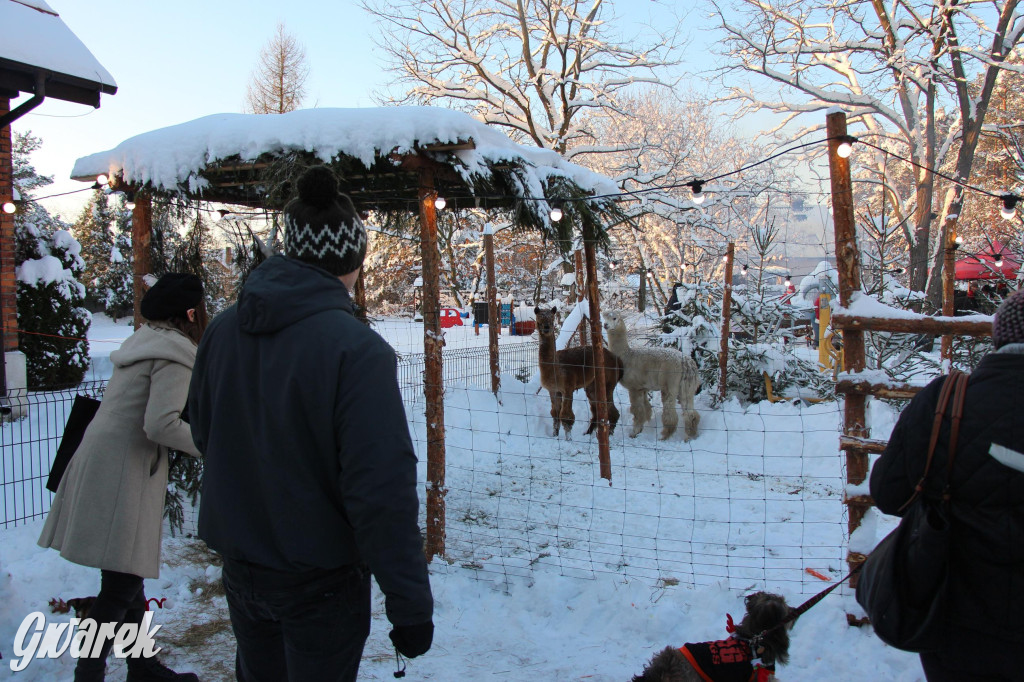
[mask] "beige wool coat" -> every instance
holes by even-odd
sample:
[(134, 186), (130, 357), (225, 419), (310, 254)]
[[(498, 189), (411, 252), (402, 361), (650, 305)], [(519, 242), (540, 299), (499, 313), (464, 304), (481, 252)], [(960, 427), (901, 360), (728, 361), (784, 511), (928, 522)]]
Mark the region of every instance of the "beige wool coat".
[(185, 405), (197, 346), (184, 334), (166, 323), (150, 322), (143, 325), (110, 356), (115, 368), (95, 417), (90, 424), (61, 481), (37, 544), (59, 550), (63, 557), (78, 564), (150, 578), (159, 577), (163, 512), (168, 478), (168, 448), (199, 457), (188, 425), (179, 418)]

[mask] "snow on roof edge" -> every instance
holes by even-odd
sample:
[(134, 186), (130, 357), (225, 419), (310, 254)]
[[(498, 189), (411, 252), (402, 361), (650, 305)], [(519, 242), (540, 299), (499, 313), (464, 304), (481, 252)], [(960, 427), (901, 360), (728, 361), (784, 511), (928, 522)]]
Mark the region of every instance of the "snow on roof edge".
[(18, 29), (4, 33), (4, 39), (0, 44), (0, 56), (13, 62), (46, 69), (62, 74), (117, 88), (113, 77), (78, 37), (48, 5), (40, 0), (11, 0), (7, 2), (0, 1), (0, 25), (14, 27)]
[(532, 168), (529, 187), (523, 187), (523, 192), (539, 192), (539, 182), (553, 175), (569, 179), (582, 188), (601, 195), (621, 192), (612, 180), (570, 162), (551, 150), (515, 144), (502, 132), (459, 111), (433, 107), (344, 108), (308, 109), (273, 115), (221, 113), (133, 136), (110, 150), (78, 158), (70, 175), (75, 179), (92, 178), (99, 174), (120, 175), (125, 182), (151, 185), (169, 192), (195, 183), (202, 168), (218, 160), (239, 156), (243, 160), (254, 160), (266, 152), (306, 150), (327, 162), (341, 153), (356, 158), (369, 167), (379, 155), (412, 150), (416, 145), (474, 140), (475, 149), (453, 151), (469, 175), (486, 174), (488, 164), (514, 160)]

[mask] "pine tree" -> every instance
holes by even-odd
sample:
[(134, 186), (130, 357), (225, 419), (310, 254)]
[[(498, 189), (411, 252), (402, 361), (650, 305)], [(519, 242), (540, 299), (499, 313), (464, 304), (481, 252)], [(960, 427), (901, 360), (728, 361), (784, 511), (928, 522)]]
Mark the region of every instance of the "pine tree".
[[(70, 233), (67, 225), (34, 202), (25, 201), (25, 209), (15, 214), (17, 300), (20, 350), (25, 354), (29, 388), (77, 385), (81, 382), (89, 365), (87, 334), (91, 319), (89, 312), (84, 308), (85, 288), (78, 279), (84, 268), (80, 244)], [(23, 198), (30, 199), (32, 190), (48, 185), (53, 180), (37, 174), (29, 162), (28, 155), (40, 147), (41, 142), (29, 133), (16, 133), (12, 150), (15, 172), (15, 184)]]
[(102, 304), (107, 314), (116, 319), (132, 314), (134, 305), (134, 277), (132, 261), (132, 214), (122, 193), (113, 208), (114, 222), (109, 268), (100, 281), (103, 294)]
[(87, 305), (95, 311), (103, 310), (107, 295), (106, 286), (109, 281), (109, 275), (114, 247), (114, 235), (113, 231), (114, 215), (103, 190), (97, 189), (93, 193), (88, 204), (84, 208), (72, 227), (72, 231), (82, 248), (81, 256), (85, 263), (82, 280), (86, 287)]

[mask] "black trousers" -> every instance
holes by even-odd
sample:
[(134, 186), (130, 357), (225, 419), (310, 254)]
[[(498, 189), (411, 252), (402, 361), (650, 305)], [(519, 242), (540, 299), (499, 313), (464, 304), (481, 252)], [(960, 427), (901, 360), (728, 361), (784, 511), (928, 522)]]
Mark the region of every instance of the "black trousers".
[[(94, 603), (88, 613), (88, 618), (94, 619), (98, 624), (115, 623), (116, 628), (125, 623), (141, 624), (146, 610), (146, 598), (144, 592), (144, 581), (142, 577), (131, 574), (105, 570), (101, 570), (101, 588)], [(104, 645), (100, 656), (95, 658), (85, 657), (79, 658), (76, 671), (100, 671), (104, 669), (106, 658), (113, 645), (113, 639), (108, 639)]]
[(954, 630), (950, 646), (934, 652), (919, 654), (927, 682), (1016, 682), (1021, 679), (1021, 645), (995, 636), (987, 636), (974, 631), (960, 628)]
[(285, 572), (224, 558), (223, 581), (236, 643), (236, 676), (239, 682), (308, 682), (355, 682), (364, 645), (370, 630), (370, 573), (364, 565), (296, 572)]

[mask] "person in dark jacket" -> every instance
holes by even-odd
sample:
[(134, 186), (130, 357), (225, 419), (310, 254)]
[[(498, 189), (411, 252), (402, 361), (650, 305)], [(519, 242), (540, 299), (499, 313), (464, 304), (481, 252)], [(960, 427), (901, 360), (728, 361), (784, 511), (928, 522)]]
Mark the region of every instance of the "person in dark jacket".
[(198, 535), (224, 559), (223, 582), (237, 644), (236, 671), (239, 681), (355, 680), (370, 625), (370, 573), (384, 594), (391, 639), (399, 652), (410, 658), (426, 653), (433, 641), (433, 602), (418, 524), (416, 460), (397, 381), (395, 352), (379, 335), (354, 318), (350, 295), (366, 253), (366, 233), (349, 199), (338, 193), (337, 180), (329, 169), (320, 165), (305, 172), (298, 182), (298, 196), (285, 207), (284, 255), (271, 256), (250, 274), (235, 304), (212, 320), (197, 354), (189, 397), (190, 422), (196, 446), (205, 456)]
[[(1024, 415), (1020, 401), (1024, 391), (1024, 290), (1008, 298), (996, 313), (993, 325), (993, 352), (985, 356), (970, 375), (951, 478), (951, 545), (947, 645), (936, 651), (920, 654), (928, 682), (955, 680), (960, 682), (1021, 679), (1019, 653), (1024, 645), (1024, 495)], [(923, 472), (933, 418), (944, 377), (939, 377), (922, 390), (901, 413), (887, 447), (871, 471), (870, 492), (881, 512), (894, 515), (907, 500)], [(924, 494), (939, 501), (945, 479), (950, 421), (947, 411)]]

